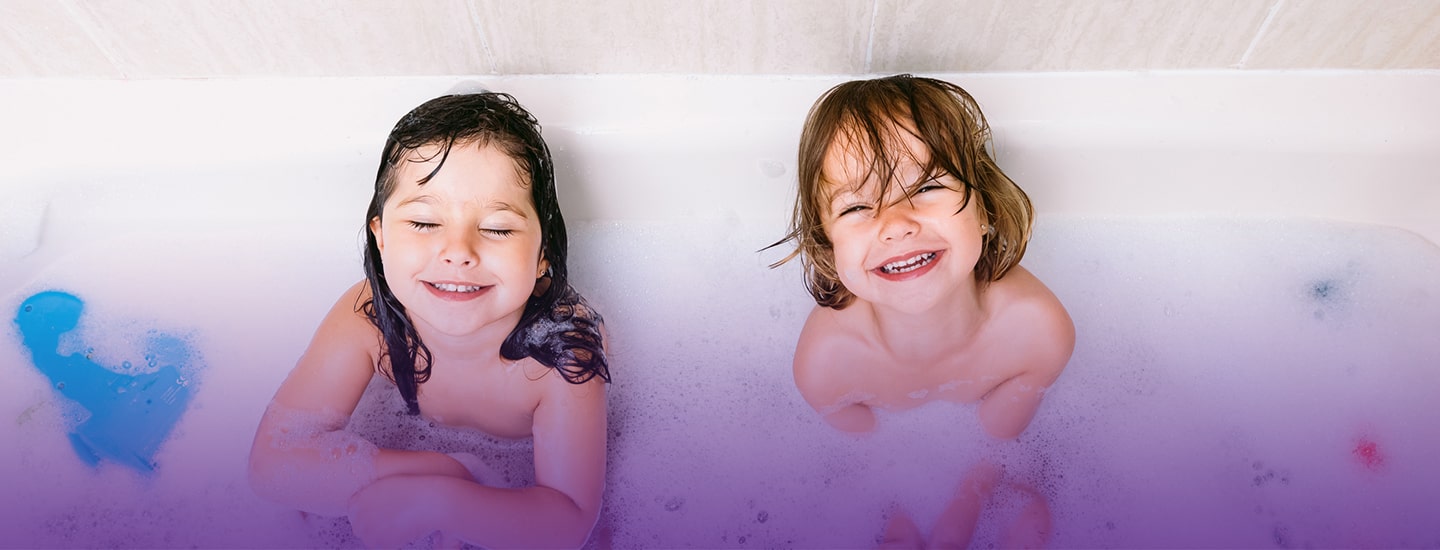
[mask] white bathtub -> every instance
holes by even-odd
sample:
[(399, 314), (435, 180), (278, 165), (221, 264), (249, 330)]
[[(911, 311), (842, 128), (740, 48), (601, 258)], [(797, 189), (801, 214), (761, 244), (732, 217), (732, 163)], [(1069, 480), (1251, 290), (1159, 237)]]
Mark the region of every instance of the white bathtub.
[[(1076, 356), (1015, 454), (1032, 456), (1023, 470), (1051, 492), (1058, 546), (1436, 545), (1440, 478), (1424, 468), (1440, 450), (1440, 430), (1424, 397), (1440, 386), (1440, 247), (1440, 72), (1214, 73), (942, 74), (971, 91), (991, 120), (1000, 164), (1031, 196), (1041, 221), (1025, 263), (1067, 302), (1079, 333)], [(136, 340), (152, 329), (189, 338), (200, 355), (194, 400), (148, 478), (103, 462), (97, 471), (77, 461), (63, 435), (64, 409), (9, 325), (0, 353), (7, 381), (0, 398), (0, 471), (6, 490), (0, 546), (310, 546), (318, 529), (250, 495), (242, 472), (258, 415), (339, 292), (360, 277), (356, 243), (381, 143), (400, 114), (457, 84), (454, 78), (365, 79), (142, 81), (0, 80), (0, 198), (0, 302), (9, 313), (36, 291), (58, 288), (84, 298), (90, 318), (71, 348), (92, 347), (99, 362), (139, 361)], [(821, 518), (833, 482), (845, 495), (918, 492), (881, 467), (867, 482), (863, 460), (896, 448), (973, 460), (977, 445), (883, 434), (850, 459), (847, 440), (825, 431), (794, 393), (788, 356), (810, 303), (793, 266), (769, 271), (777, 252), (754, 252), (782, 235), (793, 196), (795, 147), (804, 113), (818, 95), (843, 77), (484, 77), (486, 87), (514, 94), (540, 118), (559, 168), (560, 198), (571, 227), (573, 279), (610, 320), (613, 355), (611, 480), (603, 535), (619, 546), (864, 546), (881, 525), (879, 497)], [(886, 421), (915, 430), (945, 425), (942, 410)], [(1216, 454), (1175, 476), (1163, 461), (1214, 448)], [(1255, 295), (1276, 296), (1259, 314), (1211, 305), (1244, 303)], [(920, 522), (942, 496), (934, 491), (913, 497)], [(1221, 264), (1231, 253), (1264, 260), (1238, 267)], [(1226, 362), (1195, 350), (1245, 350)], [(1364, 464), (1367, 443), (1389, 462)], [(953, 483), (949, 472), (919, 485)], [(1317, 365), (1318, 385), (1298, 364)], [(816, 535), (815, 524), (847, 526)], [(1344, 349), (1315, 349), (1329, 339)]]

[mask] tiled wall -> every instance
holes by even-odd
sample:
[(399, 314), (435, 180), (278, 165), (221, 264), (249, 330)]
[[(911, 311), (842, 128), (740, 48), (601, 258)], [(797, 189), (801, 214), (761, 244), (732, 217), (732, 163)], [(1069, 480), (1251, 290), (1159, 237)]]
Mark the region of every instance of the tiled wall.
[(1427, 0), (374, 0), (0, 0), (0, 78), (50, 77), (145, 78), (240, 76), (334, 76), (629, 73), (778, 74), (1176, 69), (1440, 69), (1440, 1)]

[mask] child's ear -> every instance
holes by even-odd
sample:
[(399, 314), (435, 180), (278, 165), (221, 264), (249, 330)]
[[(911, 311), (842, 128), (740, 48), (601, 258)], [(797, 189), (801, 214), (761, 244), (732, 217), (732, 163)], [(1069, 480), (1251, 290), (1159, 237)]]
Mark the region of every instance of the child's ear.
[(374, 236), (378, 250), (382, 252), (384, 247), (383, 240), (383, 234), (381, 230), (381, 221), (378, 216), (371, 219), (369, 225), (369, 230)]
[(550, 264), (544, 256), (543, 249), (537, 266), (536, 283), (532, 293), (532, 297), (537, 297), (545, 294), (550, 288), (554, 281), (549, 275)]

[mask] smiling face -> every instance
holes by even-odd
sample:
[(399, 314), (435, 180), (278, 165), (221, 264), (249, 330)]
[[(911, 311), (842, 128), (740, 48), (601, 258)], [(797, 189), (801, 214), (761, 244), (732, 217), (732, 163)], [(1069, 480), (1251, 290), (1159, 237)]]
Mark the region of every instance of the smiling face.
[(876, 305), (912, 313), (928, 311), (955, 293), (976, 289), (973, 271), (983, 249), (984, 221), (978, 213), (979, 195), (973, 190), (967, 204), (963, 183), (949, 173), (927, 178), (925, 168), (929, 162), (929, 151), (910, 129), (903, 126), (892, 133), (904, 152), (893, 169), (893, 183), (879, 197), (880, 180), (871, 168), (871, 156), (851, 140), (837, 139), (827, 150), (821, 175), (829, 198), (822, 214), (823, 227), (831, 245), (836, 270), (841, 283), (858, 298)]
[[(493, 146), (457, 142), (444, 157), (435, 145), (409, 152), (394, 173), (395, 189), (384, 205), (382, 215), (370, 222), (383, 265), (384, 275), (390, 289), (424, 337), (425, 329), (449, 336), (466, 336), (492, 326), (503, 336), (516, 326), (537, 281), (549, 265), (541, 257), (542, 233), (526, 181), (512, 159)], [(432, 172), (443, 156), (443, 168), (423, 184), (417, 183)]]

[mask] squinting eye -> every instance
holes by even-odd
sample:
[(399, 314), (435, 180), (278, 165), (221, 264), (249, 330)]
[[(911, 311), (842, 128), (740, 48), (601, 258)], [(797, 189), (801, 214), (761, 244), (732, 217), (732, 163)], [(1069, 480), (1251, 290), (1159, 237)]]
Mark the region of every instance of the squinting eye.
[(423, 222), (415, 221), (409, 221), (408, 224), (418, 230), (422, 231), (438, 227), (439, 224)]
[(868, 209), (869, 207), (865, 205), (854, 205), (847, 208), (840, 212), (836, 217), (842, 217), (848, 214), (859, 212), (863, 211)]
[(923, 185), (916, 190), (914, 194), (926, 193), (924, 192), (945, 188), (945, 186), (939, 184), (931, 183), (929, 184)]

